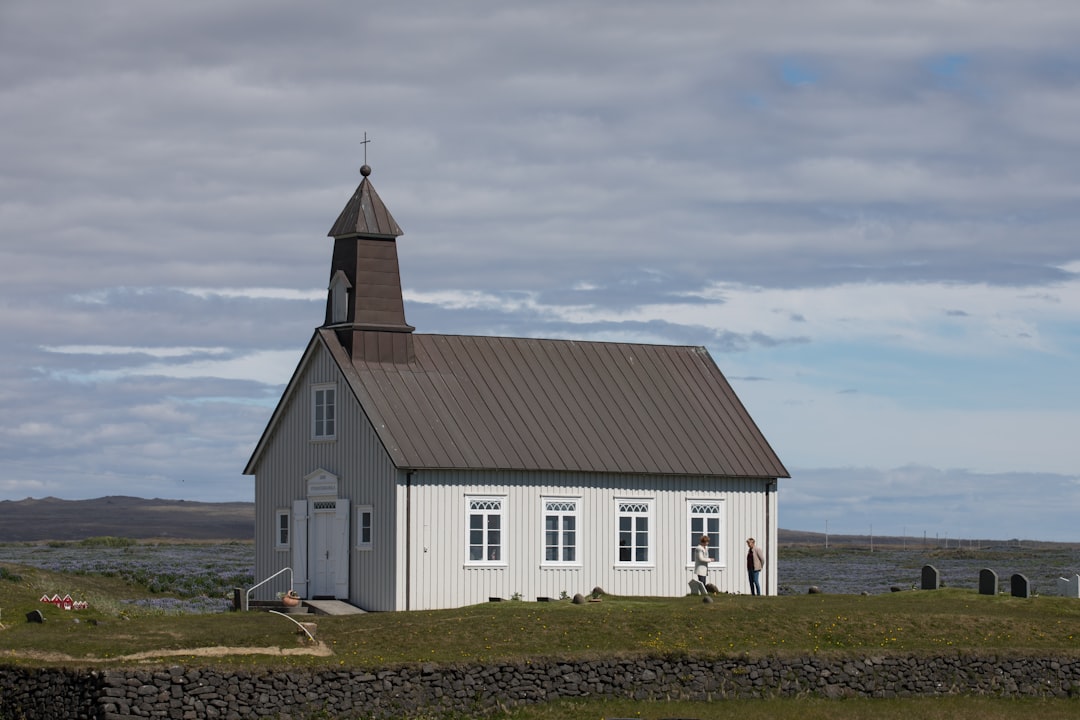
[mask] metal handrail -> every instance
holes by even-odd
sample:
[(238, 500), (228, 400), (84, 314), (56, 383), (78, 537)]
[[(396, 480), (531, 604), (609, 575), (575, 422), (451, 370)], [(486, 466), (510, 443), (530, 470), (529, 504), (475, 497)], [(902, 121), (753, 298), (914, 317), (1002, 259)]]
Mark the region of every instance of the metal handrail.
[(291, 592), (293, 588), (293, 572), (291, 567), (285, 567), (247, 590), (245, 600), (245, 608), (250, 609), (251, 594), (255, 590), (286, 572), (289, 574), (289, 587)]
[(295, 619), (284, 613), (279, 612), (275, 610), (270, 610), (267, 612), (274, 614), (279, 615), (293, 622), (299, 629), (305, 633), (312, 643), (316, 642), (313, 634), (301, 623)]

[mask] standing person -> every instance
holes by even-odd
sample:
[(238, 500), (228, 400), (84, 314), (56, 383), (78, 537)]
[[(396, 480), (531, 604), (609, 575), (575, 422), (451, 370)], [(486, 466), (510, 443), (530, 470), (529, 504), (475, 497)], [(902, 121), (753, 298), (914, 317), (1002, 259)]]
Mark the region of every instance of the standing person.
[(702, 535), (700, 539), (699, 544), (694, 550), (694, 572), (703, 587), (706, 582), (709, 563), (710, 560), (708, 551), (709, 543), (709, 539), (708, 535)]
[(748, 551), (746, 563), (751, 592), (752, 595), (761, 595), (760, 580), (760, 573), (765, 561), (762, 551), (757, 547), (753, 538), (748, 538), (746, 542), (748, 547)]

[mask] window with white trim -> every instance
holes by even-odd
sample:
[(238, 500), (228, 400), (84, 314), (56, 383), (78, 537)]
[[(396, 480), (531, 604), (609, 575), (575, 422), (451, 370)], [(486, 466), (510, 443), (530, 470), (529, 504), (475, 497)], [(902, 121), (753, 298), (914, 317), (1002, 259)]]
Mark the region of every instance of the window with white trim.
[(617, 500), (618, 553), (617, 564), (646, 565), (652, 563), (651, 540), (652, 510), (652, 499), (640, 500)]
[(291, 517), (289, 509), (278, 509), (275, 513), (275, 547), (279, 550), (284, 550), (290, 548), (290, 527)]
[(336, 432), (336, 386), (332, 384), (325, 384), (312, 386), (312, 438), (318, 440), (325, 440), (334, 439)]
[(706, 535), (710, 538), (708, 551), (711, 564), (720, 563), (723, 556), (722, 551), (722, 536), (721, 532), (723, 512), (723, 501), (712, 501), (690, 500), (687, 502), (689, 535), (688, 556), (688, 564), (693, 565), (694, 551), (700, 541), (701, 535)]
[(357, 540), (356, 544), (359, 549), (371, 549), (373, 542), (372, 528), (373, 514), (373, 507), (369, 505), (361, 505), (357, 507)]
[(505, 502), (503, 497), (466, 497), (467, 540), (467, 563), (472, 564), (504, 564), (503, 517)]
[(578, 535), (580, 498), (542, 498), (543, 518), (543, 565), (580, 565), (578, 554)]

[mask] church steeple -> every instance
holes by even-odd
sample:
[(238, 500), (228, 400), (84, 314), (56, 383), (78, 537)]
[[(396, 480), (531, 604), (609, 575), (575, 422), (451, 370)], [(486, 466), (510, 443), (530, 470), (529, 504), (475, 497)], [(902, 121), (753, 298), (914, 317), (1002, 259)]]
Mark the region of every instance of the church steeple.
[(343, 345), (353, 357), (386, 362), (408, 362), (412, 356), (412, 327), (405, 320), (396, 243), (402, 231), (376, 192), (370, 180), (371, 168), (365, 164), (361, 169), (363, 179), (328, 233), (334, 243), (324, 327), (335, 330)]

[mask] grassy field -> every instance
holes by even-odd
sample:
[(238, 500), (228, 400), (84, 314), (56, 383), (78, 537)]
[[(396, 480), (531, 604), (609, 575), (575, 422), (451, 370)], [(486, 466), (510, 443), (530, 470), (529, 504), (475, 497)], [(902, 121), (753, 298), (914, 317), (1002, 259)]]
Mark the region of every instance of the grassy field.
[(648, 704), (626, 701), (573, 701), (554, 703), (544, 706), (522, 708), (500, 716), (500, 720), (590, 720), (622, 718), (722, 720), (732, 718), (743, 720), (913, 720), (1014, 720), (1018, 718), (1038, 718), (1042, 720), (1073, 720), (1080, 712), (1077, 700), (1012, 700), (964, 697), (944, 697), (940, 698), (894, 700), (860, 699), (839, 700), (791, 699), (724, 701), (708, 703), (677, 702)]
[[(26, 566), (0, 564), (0, 661), (6, 664), (104, 667), (129, 663), (136, 652), (168, 662), (241, 667), (377, 667), (412, 662), (473, 663), (543, 657), (578, 658), (669, 654), (762, 655), (928, 653), (955, 651), (1080, 655), (1080, 600), (1047, 596), (1023, 599), (1006, 596), (981, 596), (970, 590), (908, 591), (882, 595), (720, 596), (707, 605), (698, 598), (655, 599), (605, 596), (600, 602), (575, 605), (567, 601), (489, 603), (453, 610), (317, 618), (317, 638), (331, 651), (326, 656), (261, 654), (260, 648), (299, 648), (295, 626), (286, 619), (266, 613), (176, 614), (123, 601), (159, 595), (117, 576), (59, 574)], [(614, 717), (771, 717), (889, 718), (905, 716), (991, 719), (1035, 712), (1042, 718), (1075, 717), (1080, 710), (1078, 701), (1017, 701), (946, 697), (923, 701), (740, 701), (653, 705), (617, 701), (571, 702), (518, 710), (504, 717), (520, 720)], [(64, 611), (38, 602), (41, 595), (56, 592), (91, 603), (87, 611)], [(27, 623), (25, 614), (39, 608), (46, 616), (45, 624)], [(200, 649), (235, 648), (232, 654), (204, 655)]]
[[(909, 591), (882, 595), (718, 596), (708, 605), (693, 597), (663, 599), (607, 596), (600, 602), (575, 605), (567, 601), (486, 603), (460, 609), (318, 618), (319, 638), (334, 650), (333, 663), (366, 667), (405, 662), (482, 662), (519, 657), (583, 657), (650, 653), (785, 654), (900, 651), (905, 652), (939, 652), (946, 650), (1080, 653), (1080, 601), (1048, 595), (1025, 599), (1002, 595), (982, 596), (969, 590), (945, 589), (936, 591)], [(120, 601), (150, 596), (148, 589), (119, 578), (91, 574), (65, 575), (23, 566), (0, 565), (0, 620), (9, 626), (0, 637), (0, 649), (9, 657), (28, 651), (63, 653), (78, 661), (156, 650), (213, 646), (260, 647), (270, 644), (295, 644), (293, 625), (281, 617), (255, 613), (177, 614)], [(89, 610), (67, 612), (38, 602), (42, 594), (65, 593), (90, 603)], [(44, 611), (48, 622), (38, 625), (27, 622), (24, 614), (36, 609)], [(319, 658), (288, 658), (278, 662), (301, 663), (330, 662)]]

